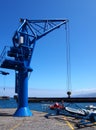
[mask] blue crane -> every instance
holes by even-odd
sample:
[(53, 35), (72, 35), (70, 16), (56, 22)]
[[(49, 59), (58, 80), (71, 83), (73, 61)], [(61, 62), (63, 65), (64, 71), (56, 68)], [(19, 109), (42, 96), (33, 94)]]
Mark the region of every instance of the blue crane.
[(28, 73), (31, 72), (32, 72), (32, 67), (31, 69), (30, 64), (32, 57), (33, 52), (35, 47), (36, 41), (45, 36), (49, 33), (56, 29), (57, 29), (61, 26), (65, 24), (66, 25), (68, 21), (67, 19), (61, 19), (49, 20), (51, 19), (45, 20), (36, 20), (20, 19), (20, 25), (18, 29), (15, 32), (12, 39), (13, 43), (13, 46), (9, 48), (11, 49), (8, 51), (7, 52), (7, 56), (11, 58), (13, 59), (11, 59), (5, 58), (1, 63), (0, 67), (3, 68), (5, 68), (15, 70), (16, 78), (15, 88), (16, 92), (18, 95), (18, 107), (14, 115), (15, 116), (21, 117), (26, 116), (32, 116), (32, 114), (29, 108), (28, 107)]

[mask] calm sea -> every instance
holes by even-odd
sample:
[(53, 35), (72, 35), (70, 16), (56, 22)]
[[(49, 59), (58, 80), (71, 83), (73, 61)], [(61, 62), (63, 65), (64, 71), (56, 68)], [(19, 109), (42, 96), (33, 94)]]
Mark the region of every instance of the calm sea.
[[(12, 98), (8, 99), (10, 100), (3, 100), (5, 99), (1, 100), (0, 101), (0, 108), (17, 108), (17, 104), (16, 100), (15, 100)], [(44, 103), (29, 103), (29, 107), (31, 110), (42, 111), (43, 111), (43, 108), (49, 105), (50, 105), (50, 103), (46, 103), (42, 102)], [(92, 103), (70, 103), (72, 104), (65, 103), (65, 105), (69, 105), (74, 107), (78, 107), (77, 106), (82, 108), (86, 108), (84, 107), (90, 105), (95, 105), (96, 107), (96, 102)]]

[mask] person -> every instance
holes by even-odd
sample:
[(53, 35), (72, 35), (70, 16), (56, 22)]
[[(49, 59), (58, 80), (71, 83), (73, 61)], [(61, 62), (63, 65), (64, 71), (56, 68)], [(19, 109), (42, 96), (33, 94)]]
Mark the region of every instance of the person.
[(63, 110), (65, 108), (63, 99), (61, 102)]

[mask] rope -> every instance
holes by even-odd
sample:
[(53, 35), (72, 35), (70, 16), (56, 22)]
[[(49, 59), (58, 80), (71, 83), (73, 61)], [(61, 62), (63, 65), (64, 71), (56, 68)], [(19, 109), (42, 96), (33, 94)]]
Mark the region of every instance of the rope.
[(66, 81), (67, 91), (70, 91), (70, 93), (72, 88), (70, 87), (72, 87), (71, 82), (71, 67), (70, 54), (70, 43), (69, 38), (70, 34), (69, 30), (70, 32), (69, 27), (69, 23), (67, 22), (65, 26), (66, 34), (66, 55), (67, 69), (67, 77)]

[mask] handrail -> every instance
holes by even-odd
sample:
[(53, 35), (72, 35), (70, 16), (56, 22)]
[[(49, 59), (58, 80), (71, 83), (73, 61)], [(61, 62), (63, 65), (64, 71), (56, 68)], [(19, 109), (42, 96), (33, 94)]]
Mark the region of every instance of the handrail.
[(7, 55), (7, 53), (8, 48), (11, 48), (9, 46), (5, 46), (3, 50), (0, 55), (0, 66), (6, 57)]

